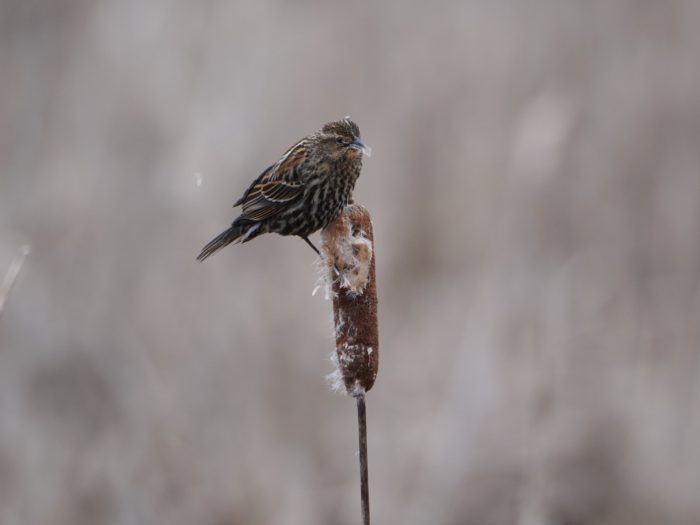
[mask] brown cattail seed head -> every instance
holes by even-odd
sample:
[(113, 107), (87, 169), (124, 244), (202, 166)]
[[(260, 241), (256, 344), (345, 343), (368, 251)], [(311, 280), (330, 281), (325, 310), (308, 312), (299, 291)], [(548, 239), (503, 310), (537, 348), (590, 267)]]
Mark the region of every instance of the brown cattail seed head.
[(321, 232), (323, 252), (332, 284), (337, 367), (345, 389), (348, 394), (356, 396), (370, 390), (376, 378), (379, 358), (377, 308), (377, 298), (373, 233), (370, 214), (364, 207), (353, 204), (344, 208), (343, 212)]

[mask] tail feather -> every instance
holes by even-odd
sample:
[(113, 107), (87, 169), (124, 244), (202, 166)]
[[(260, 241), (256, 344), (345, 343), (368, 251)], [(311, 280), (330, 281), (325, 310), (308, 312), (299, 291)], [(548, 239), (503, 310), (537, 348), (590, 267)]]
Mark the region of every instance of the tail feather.
[(253, 238), (259, 234), (260, 224), (247, 222), (239, 224), (236, 220), (233, 225), (228, 229), (220, 234), (208, 243), (201, 251), (196, 260), (201, 262), (219, 250), (232, 243), (243, 243)]
[(198, 261), (203, 261), (217, 251), (238, 239), (242, 232), (242, 228), (233, 226), (220, 234), (204, 246), (197, 258)]

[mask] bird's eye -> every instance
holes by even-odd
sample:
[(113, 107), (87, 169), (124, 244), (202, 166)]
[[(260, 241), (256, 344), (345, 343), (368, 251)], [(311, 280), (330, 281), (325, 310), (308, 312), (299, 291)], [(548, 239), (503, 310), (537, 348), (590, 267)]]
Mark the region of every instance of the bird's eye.
[(348, 145), (348, 143), (344, 138), (340, 137), (336, 138), (336, 143), (342, 145)]

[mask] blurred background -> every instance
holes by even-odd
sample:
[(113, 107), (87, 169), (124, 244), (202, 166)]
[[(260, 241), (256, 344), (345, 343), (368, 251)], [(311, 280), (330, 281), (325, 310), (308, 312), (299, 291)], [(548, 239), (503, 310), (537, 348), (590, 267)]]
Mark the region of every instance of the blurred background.
[(352, 399), (330, 392), (324, 377), (331, 371), (331, 303), (311, 293), (319, 276), (313, 252), (301, 240), (267, 235), (243, 246), (230, 247), (201, 265), (194, 260), (201, 247), (235, 218), (231, 206), (252, 180), (294, 142), (330, 120), (352, 115), (375, 154), (367, 160), (354, 197), (372, 211), (375, 225), (380, 311), (381, 360), (378, 381), (368, 397), (370, 482), (374, 524), (565, 525), (700, 524), (700, 86), (700, 2), (662, 1), (468, 0), (431, 5), (414, 1), (298, 2), (3, 0), (0, 9), (0, 278), (25, 244), (32, 248), (0, 318), (0, 523), (8, 525), (157, 524), (354, 524), (360, 521), (355, 408)]

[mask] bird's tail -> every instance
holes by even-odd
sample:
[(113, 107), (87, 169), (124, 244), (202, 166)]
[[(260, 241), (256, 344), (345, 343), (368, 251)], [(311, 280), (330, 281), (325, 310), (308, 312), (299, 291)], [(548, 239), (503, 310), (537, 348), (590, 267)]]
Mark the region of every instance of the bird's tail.
[(231, 227), (217, 236), (206, 245), (196, 259), (201, 262), (222, 248), (234, 242), (245, 242), (257, 235), (260, 224), (256, 223), (251, 224), (250, 222), (239, 224), (237, 220)]

